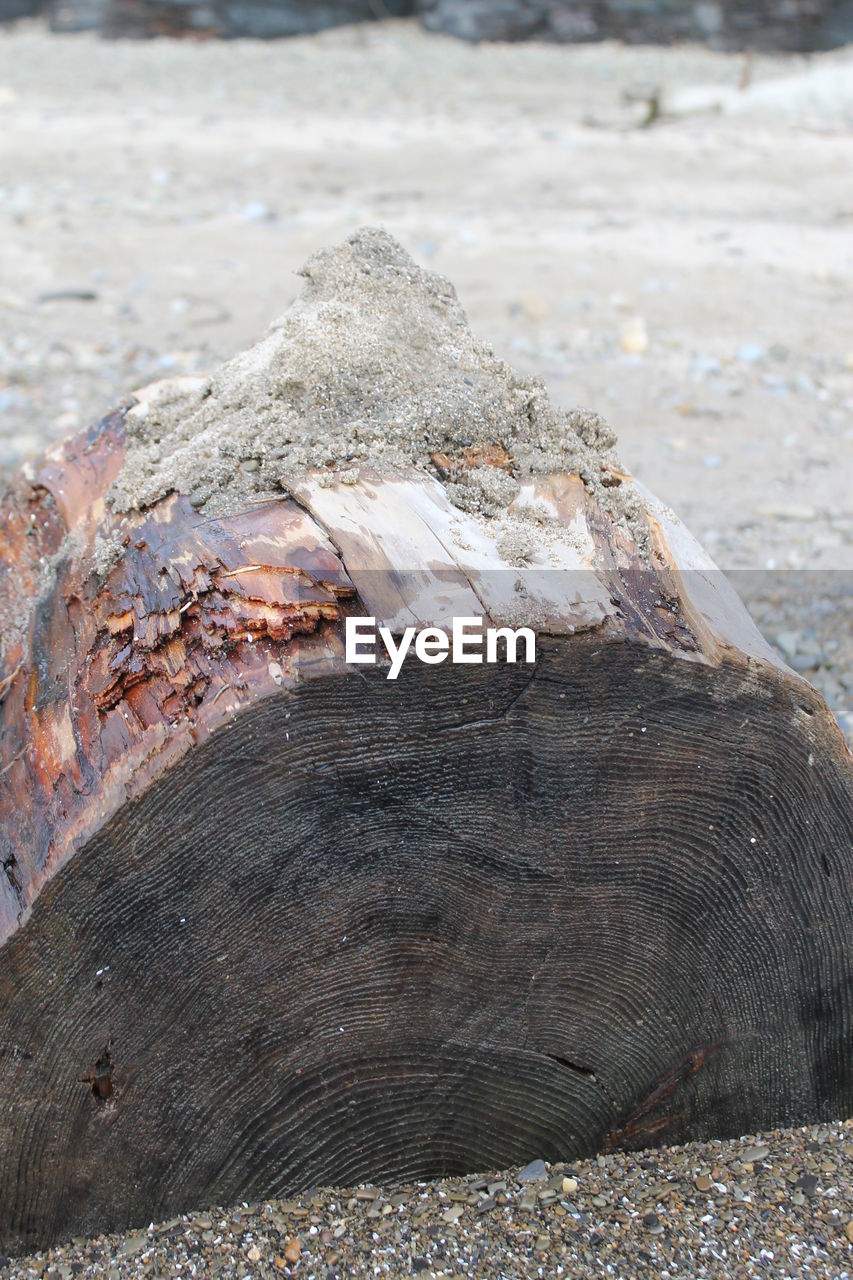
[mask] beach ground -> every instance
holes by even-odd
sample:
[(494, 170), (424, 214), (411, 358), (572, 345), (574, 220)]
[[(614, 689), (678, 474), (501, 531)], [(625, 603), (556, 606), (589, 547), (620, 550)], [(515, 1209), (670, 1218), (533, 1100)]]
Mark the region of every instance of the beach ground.
[[(0, 33), (0, 464), (8, 469), (54, 438), (87, 425), (150, 380), (209, 368), (257, 339), (300, 290), (295, 272), (310, 253), (367, 223), (387, 226), (419, 261), (453, 280), (474, 327), (512, 364), (543, 377), (557, 401), (599, 409), (614, 423), (626, 465), (681, 516), (739, 588), (769, 639), (823, 692), (849, 736), (853, 736), (853, 324), (853, 69), (850, 51), (809, 58), (751, 58), (688, 48), (469, 46), (425, 34), (410, 22), (390, 22), (272, 44), (175, 42), (109, 44), (93, 36), (53, 37), (34, 22)], [(549, 1170), (542, 1182), (519, 1184), (518, 1173), (345, 1196), (324, 1191), (284, 1205), (216, 1210), (123, 1237), (89, 1242), (2, 1266), (3, 1275), (262, 1275), (413, 1274), (524, 1275), (845, 1276), (853, 1271), (853, 1140), (846, 1124)]]

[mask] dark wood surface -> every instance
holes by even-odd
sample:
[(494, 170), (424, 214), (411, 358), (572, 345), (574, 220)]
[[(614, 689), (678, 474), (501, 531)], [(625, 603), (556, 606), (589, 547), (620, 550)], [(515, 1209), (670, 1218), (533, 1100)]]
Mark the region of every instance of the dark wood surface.
[(543, 644), (535, 671), (406, 668), (396, 687), (377, 674), (328, 676), (261, 702), (197, 750), (113, 819), (43, 891), (27, 923), (6, 944), (0, 976), (0, 1200), (7, 1245), (136, 1224), (196, 1206), (332, 1184), (465, 1170), (765, 1128), (850, 1113), (851, 799), (850, 775), (827, 740), (806, 740), (802, 723), (820, 713), (815, 700), (719, 671), (588, 638)]

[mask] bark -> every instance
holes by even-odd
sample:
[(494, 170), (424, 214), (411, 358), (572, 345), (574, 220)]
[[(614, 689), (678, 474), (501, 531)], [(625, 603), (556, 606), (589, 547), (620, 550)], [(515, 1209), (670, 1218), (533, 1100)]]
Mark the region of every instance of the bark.
[[(104, 499), (125, 453), (120, 412), (18, 474), (0, 509), (0, 831), (0, 1240), (6, 1250), (148, 1221), (194, 1207), (335, 1184), (468, 1170), (815, 1121), (852, 1113), (850, 957), (853, 937), (853, 763), (823, 700), (766, 646), (726, 582), (679, 522), (644, 493), (652, 564), (572, 476), (528, 482), (574, 536), (518, 569), (505, 566), (486, 527), (450, 507), (441, 483), (417, 472), (325, 488), (318, 477), (293, 478), (289, 492), (222, 519), (201, 515), (178, 493), (141, 513), (117, 518)], [(399, 679), (343, 661), (346, 614), (371, 615), (397, 632), (469, 615), (538, 631), (535, 665), (404, 667)]]

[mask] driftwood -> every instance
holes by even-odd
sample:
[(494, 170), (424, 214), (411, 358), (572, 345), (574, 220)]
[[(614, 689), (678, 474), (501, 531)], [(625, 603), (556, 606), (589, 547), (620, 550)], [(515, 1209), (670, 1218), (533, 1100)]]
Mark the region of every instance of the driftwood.
[[(328, 1184), (424, 1175), (746, 1131), (851, 1113), (850, 958), (853, 953), (853, 766), (842, 736), (819, 695), (767, 647), (727, 583), (677, 520), (645, 494), (649, 562), (572, 476), (527, 481), (575, 541), (508, 569), (482, 524), (450, 507), (441, 483), (420, 470), (325, 487), (316, 474), (294, 480), (289, 494), (213, 519), (173, 493), (145, 512), (115, 517), (104, 498), (126, 450), (122, 412), (18, 474), (0, 509), (0, 603), (7, 649), (0, 678), (0, 1238), (6, 1248), (155, 1219), (192, 1207)], [(369, 614), (395, 631), (470, 615), (537, 628), (536, 664), (404, 666), (399, 677), (344, 662), (344, 617)], [(92, 572), (95, 539), (120, 536), (118, 562)]]

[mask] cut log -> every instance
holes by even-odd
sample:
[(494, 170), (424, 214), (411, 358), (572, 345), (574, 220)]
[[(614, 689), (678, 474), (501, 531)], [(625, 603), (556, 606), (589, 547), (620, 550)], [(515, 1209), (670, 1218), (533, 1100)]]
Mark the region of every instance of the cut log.
[[(117, 500), (144, 415), (184, 390), (159, 387), (19, 473), (0, 508), (0, 699), (0, 1241), (7, 1250), (135, 1224), (215, 1203), (289, 1194), (309, 1186), (452, 1173), (848, 1116), (853, 1108), (850, 957), (853, 952), (853, 761), (821, 697), (766, 646), (731, 588), (676, 518), (622, 471), (606, 468), (604, 489), (569, 473), (520, 474), (506, 515), (496, 518), (454, 506), (472, 473), (513, 471), (513, 440), (435, 451), (431, 467), (358, 461), (345, 472), (309, 465), (282, 479), (281, 491), (211, 507), (174, 487), (138, 509)], [(412, 657), (390, 681), (387, 666), (346, 662), (346, 618), (371, 617), (395, 634), (468, 617), (536, 631), (536, 662), (427, 665)], [(604, 501), (611, 486), (632, 496), (627, 524)], [(237, 370), (257, 378), (256, 357)]]

